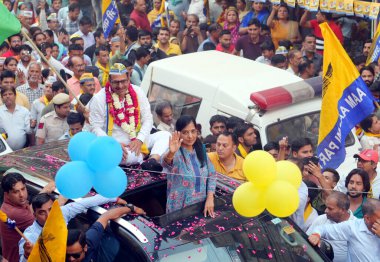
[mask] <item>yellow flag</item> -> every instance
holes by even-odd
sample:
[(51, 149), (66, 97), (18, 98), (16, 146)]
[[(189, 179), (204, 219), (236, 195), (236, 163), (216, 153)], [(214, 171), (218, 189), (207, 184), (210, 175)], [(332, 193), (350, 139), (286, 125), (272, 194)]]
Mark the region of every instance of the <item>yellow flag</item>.
[(336, 36), (327, 23), (323, 23), (319, 25), (324, 39), (324, 44), (322, 96), (322, 103), (320, 116), (319, 137), (317, 152), (319, 158), (319, 162), (322, 168), (329, 167), (336, 169), (345, 159), (345, 139), (353, 127), (374, 111), (373, 99), (372, 95), (360, 75), (358, 71), (347, 54)]
[(380, 22), (377, 26), (377, 29), (373, 38), (372, 44), (367, 58), (366, 64), (367, 66), (371, 63), (373, 62), (377, 62), (380, 56)]
[(42, 230), (42, 232), (37, 241), (34, 245), (33, 249), (28, 259), (29, 262), (64, 262), (66, 255), (66, 248), (67, 238), (68, 232), (66, 224), (59, 205), (57, 199), (53, 204), (52, 208), (45, 224)]

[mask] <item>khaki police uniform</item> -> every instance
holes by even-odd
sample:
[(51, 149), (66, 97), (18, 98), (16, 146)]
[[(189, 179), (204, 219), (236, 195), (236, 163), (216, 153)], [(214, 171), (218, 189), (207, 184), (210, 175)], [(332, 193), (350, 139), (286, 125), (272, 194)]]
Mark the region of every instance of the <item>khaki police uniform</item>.
[[(41, 117), (36, 134), (36, 137), (39, 138), (44, 139), (45, 144), (46, 143), (59, 140), (60, 137), (64, 135), (69, 128), (69, 126), (67, 122), (67, 118), (61, 118), (56, 114), (55, 110), (48, 113)], [(68, 94), (58, 94), (53, 98), (52, 103), (56, 105), (59, 105), (70, 102)]]

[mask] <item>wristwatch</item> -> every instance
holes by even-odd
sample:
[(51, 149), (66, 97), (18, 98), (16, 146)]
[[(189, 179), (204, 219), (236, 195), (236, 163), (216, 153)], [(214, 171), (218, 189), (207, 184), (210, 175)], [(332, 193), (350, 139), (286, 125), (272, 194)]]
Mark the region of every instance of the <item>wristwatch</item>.
[(135, 210), (135, 206), (133, 204), (129, 203), (128, 203), (123, 206), (125, 206), (129, 208), (129, 210), (130, 208), (133, 213)]

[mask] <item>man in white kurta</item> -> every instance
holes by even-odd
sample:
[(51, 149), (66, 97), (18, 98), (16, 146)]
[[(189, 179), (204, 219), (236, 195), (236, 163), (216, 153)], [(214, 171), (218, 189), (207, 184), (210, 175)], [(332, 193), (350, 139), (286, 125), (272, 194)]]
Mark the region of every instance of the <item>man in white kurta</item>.
[[(140, 117), (141, 125), (140, 130), (136, 130), (136, 137), (131, 139), (131, 134), (126, 132), (123, 128), (114, 122), (114, 124), (110, 124), (110, 114), (106, 100), (106, 89), (110, 88), (111, 94), (116, 93), (118, 96), (122, 107), (129, 106), (127, 101), (124, 98), (128, 92), (130, 81), (126, 68), (121, 64), (117, 63), (110, 69), (110, 87), (107, 86), (98, 92), (89, 103), (91, 131), (98, 136), (105, 136), (110, 135), (116, 139), (122, 146), (125, 153), (124, 156), (125, 164), (141, 163), (143, 157), (141, 153), (141, 146), (145, 143), (150, 150), (150, 157), (159, 160), (159, 158), (168, 148), (168, 143), (170, 134), (167, 132), (158, 132), (152, 135), (149, 135), (153, 125), (153, 118), (151, 113), (149, 101), (140, 87), (131, 85), (136, 94), (140, 111)], [(108, 130), (110, 126), (112, 126), (112, 130)]]

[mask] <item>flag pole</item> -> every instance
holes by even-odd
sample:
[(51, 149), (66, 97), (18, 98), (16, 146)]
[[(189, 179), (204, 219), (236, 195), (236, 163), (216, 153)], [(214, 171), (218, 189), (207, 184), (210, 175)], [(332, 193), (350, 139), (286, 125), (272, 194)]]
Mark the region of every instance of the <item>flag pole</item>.
[(30, 242), (28, 238), (23, 234), (17, 226), (14, 228), (17, 233), (23, 238), (24, 238), (25, 241)]
[(81, 107), (85, 108), (82, 102), (81, 102), (77, 96), (67, 84), (60, 74), (51, 64), (42, 53), (32, 40), (27, 33), (23, 27), (21, 30), (22, 35), (29, 41), (32, 47), (39, 55), (49, 66), (51, 70), (55, 73), (58, 78), (63, 84), (69, 92), (76, 100)]

